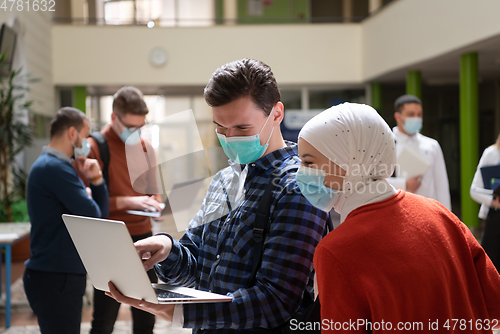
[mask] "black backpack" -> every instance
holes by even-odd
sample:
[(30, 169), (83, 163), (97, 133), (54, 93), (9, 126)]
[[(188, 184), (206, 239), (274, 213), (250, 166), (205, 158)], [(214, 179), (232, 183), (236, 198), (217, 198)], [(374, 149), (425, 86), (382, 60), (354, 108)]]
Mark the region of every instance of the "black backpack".
[(97, 144), (103, 164), (102, 169), (103, 177), (105, 181), (109, 192), (109, 180), (108, 176), (109, 176), (108, 170), (110, 159), (110, 153), (108, 144), (106, 139), (102, 133), (100, 132), (94, 132), (89, 135), (95, 140)]
[[(274, 186), (279, 180), (279, 176), (275, 175), (267, 187), (256, 209), (256, 218), (254, 223), (253, 234), (254, 243), (253, 248), (252, 273), (251, 286), (255, 283), (257, 271), (262, 260), (261, 258), (270, 212), (270, 207), (272, 199), (272, 193), (275, 187)], [(311, 301), (310, 305), (302, 314), (294, 314), (288, 322), (276, 328), (271, 329), (259, 328), (254, 329), (256, 334), (278, 333), (285, 334), (297, 333), (297, 325), (304, 324), (311, 324), (311, 330), (301, 330), (300, 333), (311, 334), (321, 334), (321, 321), (320, 302), (318, 297), (313, 301), (310, 295), (305, 292), (303, 298)], [(326, 233), (333, 230), (333, 224), (329, 213), (327, 220)]]

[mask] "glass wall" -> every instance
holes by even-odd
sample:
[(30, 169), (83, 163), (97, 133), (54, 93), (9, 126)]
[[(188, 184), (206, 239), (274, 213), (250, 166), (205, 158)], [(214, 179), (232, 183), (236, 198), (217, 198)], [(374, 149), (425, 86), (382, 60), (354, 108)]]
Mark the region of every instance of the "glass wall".
[(96, 0), (96, 11), (97, 17), (104, 18), (104, 24), (115, 25), (147, 24), (148, 27), (159, 26), (200, 26), (213, 25), (215, 21), (215, 7), (214, 0), (112, 0)]
[[(360, 22), (372, 14), (376, 13), (386, 5), (395, 0), (378, 0), (376, 9), (370, 8), (370, 0), (227, 0), (88, 0), (83, 3), (82, 13), (85, 17), (71, 17), (71, 7), (63, 2), (57, 4), (54, 21), (64, 23), (104, 24), (109, 25), (145, 25), (149, 27), (160, 26), (176, 27), (187, 26), (208, 26), (218, 24), (253, 24), (340, 23)], [(224, 10), (234, 6), (235, 13), (224, 13)]]
[(303, 125), (311, 118), (318, 114), (318, 113), (331, 107), (345, 102), (366, 103), (365, 98), (365, 89), (353, 89), (339, 90), (324, 88), (323, 89), (303, 87), (301, 90), (295, 89), (285, 89), (281, 91), (282, 101), (285, 107), (285, 113), (284, 120), (281, 125), (281, 129), (285, 140), (297, 142), (299, 132)]

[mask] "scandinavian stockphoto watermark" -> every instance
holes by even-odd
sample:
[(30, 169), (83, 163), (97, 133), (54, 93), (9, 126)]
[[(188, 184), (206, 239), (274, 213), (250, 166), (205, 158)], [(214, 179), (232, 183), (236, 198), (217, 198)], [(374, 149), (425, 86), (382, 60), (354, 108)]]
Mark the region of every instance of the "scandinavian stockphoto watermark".
[(299, 332), (311, 330), (334, 331), (344, 332), (353, 331), (360, 331), (362, 330), (370, 332), (374, 330), (379, 331), (406, 331), (410, 332), (427, 331), (460, 331), (469, 332), (474, 331), (491, 330), (497, 327), (500, 322), (496, 319), (492, 320), (488, 319), (428, 319), (428, 321), (418, 321), (396, 322), (386, 321), (382, 319), (379, 321), (372, 321), (365, 319), (359, 319), (343, 321), (336, 321), (323, 318), (321, 322), (301, 322), (293, 318), (290, 322), (290, 330)]
[[(323, 165), (314, 165), (310, 166), (311, 170), (310, 172), (319, 177), (325, 176), (324, 180), (319, 178), (314, 182), (308, 183), (303, 185), (309, 193), (317, 190), (319, 184), (317, 182), (322, 181), (325, 186), (332, 189), (341, 190), (345, 195), (357, 193), (358, 194), (376, 194), (385, 193), (390, 190), (391, 186), (388, 182), (377, 182), (385, 179), (399, 169), (399, 164), (336, 164), (345, 172), (342, 176), (336, 167), (337, 173), (329, 173), (334, 169), (330, 163)], [(280, 192), (284, 190), (278, 178), (273, 181), (276, 187), (275, 191)], [(296, 187), (293, 191), (300, 192)], [(331, 196), (335, 195), (332, 192)], [(334, 177), (328, 177), (329, 175)]]

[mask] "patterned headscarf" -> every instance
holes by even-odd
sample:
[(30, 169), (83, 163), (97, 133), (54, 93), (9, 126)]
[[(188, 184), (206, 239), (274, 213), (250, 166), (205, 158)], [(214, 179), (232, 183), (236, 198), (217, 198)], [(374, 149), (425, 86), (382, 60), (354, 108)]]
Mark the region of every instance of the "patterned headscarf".
[(335, 211), (341, 214), (342, 222), (351, 211), (360, 206), (387, 198), (395, 194), (395, 190), (385, 179), (393, 174), (396, 162), (395, 142), (393, 134), (386, 122), (373, 108), (367, 105), (351, 103), (346, 103), (327, 109), (307, 122), (299, 133), (299, 137), (304, 139), (330, 160), (346, 171), (342, 192), (334, 206)]

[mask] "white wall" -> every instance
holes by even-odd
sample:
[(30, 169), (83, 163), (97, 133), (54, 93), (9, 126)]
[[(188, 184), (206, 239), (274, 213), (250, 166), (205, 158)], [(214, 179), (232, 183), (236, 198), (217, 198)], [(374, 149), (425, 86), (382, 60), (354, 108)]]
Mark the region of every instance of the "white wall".
[(466, 47), (471, 44), (500, 34), (500, 20), (498, 16), (500, 12), (500, 1), (488, 0), (400, 0), (393, 3), (376, 15), (364, 21), (363, 26), (363, 78), (367, 81), (389, 72), (399, 69)]
[[(269, 64), (281, 85), (309, 85), (320, 84), (337, 85), (360, 84), (396, 70), (409, 68), (427, 60), (464, 48), (470, 45), (500, 34), (500, 0), (400, 0), (392, 3), (372, 17), (359, 24), (277, 25), (249, 25), (190, 28), (153, 28), (126, 26), (114, 27), (106, 26), (71, 26), (57, 25), (52, 27), (53, 43), (54, 84), (59, 85), (192, 85), (203, 86), (217, 67), (227, 62), (245, 57), (257, 58)], [(156, 45), (168, 50), (170, 60), (164, 68), (154, 68), (148, 62), (148, 53)]]
[(14, 27), (18, 34), (15, 59), (12, 67), (16, 69), (22, 66), (26, 72), (32, 73), (32, 78), (39, 78), (41, 82), (30, 84), (31, 91), (27, 96), (35, 102), (32, 108), (36, 113), (46, 115), (50, 117), (55, 114), (55, 92), (52, 77), (52, 67), (51, 28), (52, 24), (51, 19), (51, 13), (39, 11), (37, 12), (29, 11), (6, 11), (0, 10), (0, 23), (7, 23), (10, 27)]
[[(217, 67), (230, 61), (247, 57), (259, 59), (270, 65), (280, 84), (316, 84), (357, 83), (362, 81), (362, 69), (361, 26), (354, 24), (333, 24), (331, 25), (270, 25), (248, 26), (221, 26), (197, 28), (168, 28), (164, 27), (149, 29), (145, 27), (123, 26), (117, 27), (105, 26), (78, 26), (54, 25), (52, 29), (53, 45), (54, 84), (59, 85), (121, 85), (125, 84), (144, 85), (199, 85), (204, 86)], [(170, 59), (164, 68), (154, 68), (148, 62), (148, 53), (154, 46), (160, 46), (167, 50)]]

